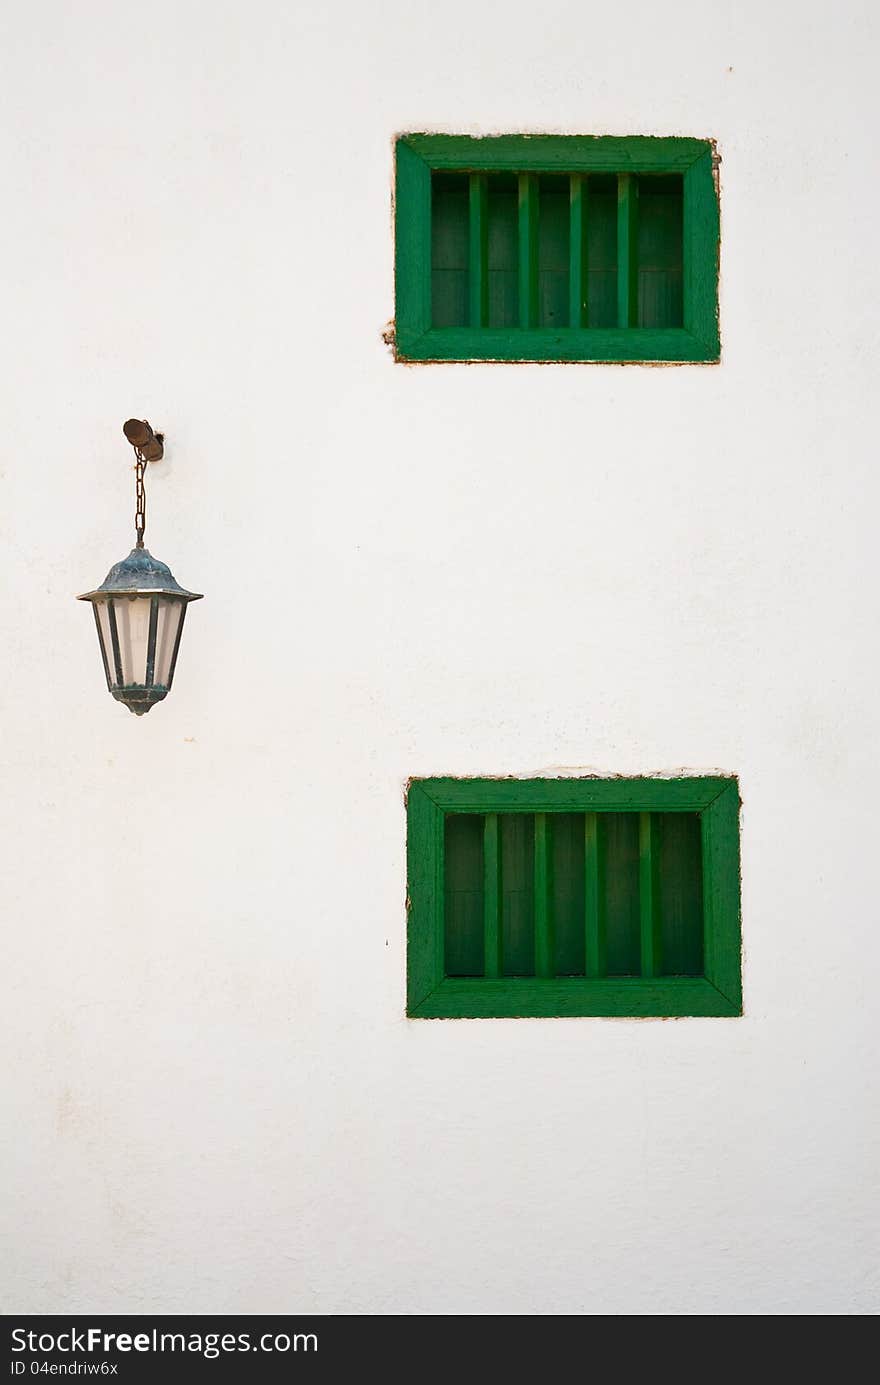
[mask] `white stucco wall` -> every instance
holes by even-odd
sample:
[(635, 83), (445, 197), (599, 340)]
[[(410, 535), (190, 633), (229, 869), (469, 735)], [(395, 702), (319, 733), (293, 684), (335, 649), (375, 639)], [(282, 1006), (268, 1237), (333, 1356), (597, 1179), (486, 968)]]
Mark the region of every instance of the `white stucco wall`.
[[(635, 3), (300, 3), (84, 2), (7, 8), (2, 27), (2, 640), (0, 842), (5, 933), (4, 1306), (7, 1311), (707, 1314), (871, 1313), (877, 1131), (872, 1048), (878, 930), (873, 839), (877, 760), (877, 184), (872, 106), (879, 24), (868, 3)], [(410, 774), (554, 772), (562, 767), (624, 772), (719, 768), (742, 776), (746, 1017), (740, 1020), (408, 1022), (404, 1017), (405, 781)], [(395, 365), (380, 335), (392, 312), (391, 137), (406, 128), (714, 135), (722, 160), (722, 365), (684, 368)], [(90, 611), (72, 601), (129, 548), (133, 481), (120, 423), (134, 413), (168, 432), (168, 458), (149, 473), (149, 547), (207, 599), (191, 610), (172, 697), (139, 721), (106, 695)]]

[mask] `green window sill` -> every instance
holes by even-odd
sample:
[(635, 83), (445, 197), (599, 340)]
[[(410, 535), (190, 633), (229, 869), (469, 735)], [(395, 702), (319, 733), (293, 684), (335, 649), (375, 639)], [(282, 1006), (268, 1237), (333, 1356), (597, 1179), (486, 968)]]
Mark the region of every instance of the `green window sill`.
[(396, 341), (397, 359), (415, 362), (561, 362), (658, 363), (716, 362), (720, 359), (718, 338), (704, 340), (683, 328), (652, 329), (635, 327), (622, 329), (582, 328), (477, 329), (453, 328), (430, 328), (423, 333), (401, 332)]

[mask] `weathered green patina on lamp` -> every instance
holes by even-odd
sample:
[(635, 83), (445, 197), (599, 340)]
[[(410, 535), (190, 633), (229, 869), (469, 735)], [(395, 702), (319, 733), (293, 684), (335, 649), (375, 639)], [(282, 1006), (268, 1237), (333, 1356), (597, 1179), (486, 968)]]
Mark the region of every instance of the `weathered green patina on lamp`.
[(136, 453), (136, 547), (111, 569), (101, 586), (77, 598), (92, 603), (108, 689), (114, 698), (140, 717), (165, 698), (172, 685), (187, 605), (202, 596), (182, 588), (174, 578), (168, 566), (152, 556), (144, 546), (145, 516), (144, 470), (146, 463), (163, 457), (163, 434), (155, 434), (147, 422), (133, 419), (124, 423), (124, 432)]

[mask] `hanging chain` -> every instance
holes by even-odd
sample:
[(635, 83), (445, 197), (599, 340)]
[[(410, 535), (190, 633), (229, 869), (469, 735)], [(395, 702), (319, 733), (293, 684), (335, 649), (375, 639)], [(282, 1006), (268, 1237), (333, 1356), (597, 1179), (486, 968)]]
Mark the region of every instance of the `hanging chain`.
[(139, 448), (135, 448), (136, 456), (136, 501), (135, 524), (137, 539), (136, 548), (144, 548), (144, 536), (146, 520), (146, 500), (144, 484), (144, 473), (146, 461)]

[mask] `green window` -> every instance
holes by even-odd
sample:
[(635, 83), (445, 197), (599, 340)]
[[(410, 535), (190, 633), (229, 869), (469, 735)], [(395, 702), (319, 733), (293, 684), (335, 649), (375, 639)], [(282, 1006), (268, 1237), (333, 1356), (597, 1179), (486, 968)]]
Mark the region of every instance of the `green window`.
[(690, 138), (546, 136), (479, 137), (407, 134), (396, 143), (396, 353), (402, 361), (716, 361), (719, 355), (717, 294), (719, 241), (718, 206), (711, 141)]
[(413, 779), (408, 790), (408, 1015), (423, 1018), (514, 1016), (729, 1016), (741, 1014), (739, 795), (734, 777), (667, 779)]

